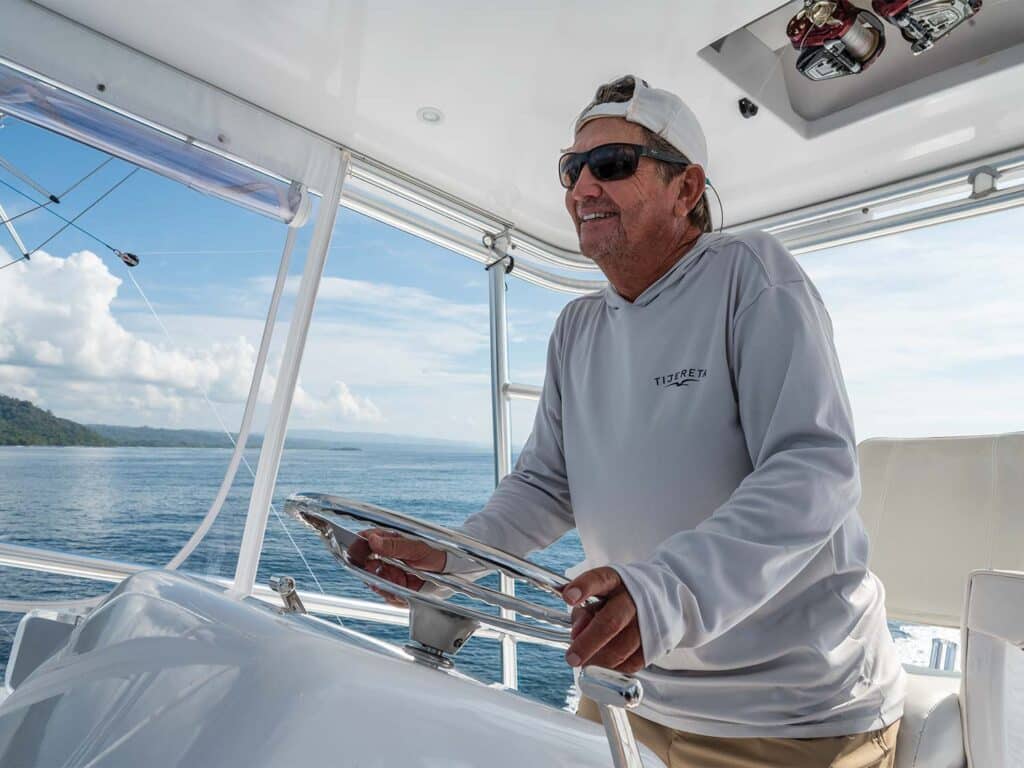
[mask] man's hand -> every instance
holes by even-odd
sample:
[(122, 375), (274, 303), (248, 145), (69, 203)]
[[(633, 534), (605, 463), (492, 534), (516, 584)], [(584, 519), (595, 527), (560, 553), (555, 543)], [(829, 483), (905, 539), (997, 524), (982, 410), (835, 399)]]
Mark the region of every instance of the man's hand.
[[(585, 572), (567, 584), (562, 593), (563, 599), (572, 607), (572, 642), (565, 658), (571, 667), (594, 665), (627, 673), (637, 672), (644, 667), (644, 662), (636, 606), (616, 571), (608, 567), (601, 567)], [(588, 597), (604, 597), (603, 602), (596, 606), (580, 606)]]
[[(353, 562), (365, 570), (398, 585), (417, 591), (424, 585), (423, 580), (406, 573), (397, 567), (381, 562), (380, 557), (402, 560), (418, 570), (434, 572), (442, 572), (446, 563), (446, 553), (418, 540), (408, 539), (394, 532), (381, 529), (368, 529), (359, 533), (359, 539), (349, 548), (349, 554)], [(370, 587), (390, 604), (404, 607), (407, 601), (375, 587)]]

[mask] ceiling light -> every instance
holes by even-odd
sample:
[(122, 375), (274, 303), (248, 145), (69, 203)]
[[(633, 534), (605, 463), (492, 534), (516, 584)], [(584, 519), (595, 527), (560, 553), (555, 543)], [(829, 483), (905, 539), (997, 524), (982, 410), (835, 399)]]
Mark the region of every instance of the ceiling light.
[(432, 107), (422, 107), (417, 112), (417, 116), (420, 121), (430, 125), (436, 125), (442, 122), (443, 118), (443, 113), (439, 109)]

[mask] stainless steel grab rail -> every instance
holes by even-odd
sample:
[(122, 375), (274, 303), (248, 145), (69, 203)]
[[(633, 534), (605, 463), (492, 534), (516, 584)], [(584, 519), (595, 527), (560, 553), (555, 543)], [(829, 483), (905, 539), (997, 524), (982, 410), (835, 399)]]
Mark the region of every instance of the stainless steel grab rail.
[[(104, 559), (0, 542), (0, 567), (11, 567), (116, 584), (137, 572), (160, 567)], [(397, 626), (406, 626), (410, 623), (408, 610), (379, 602), (299, 590), (298, 595), (310, 613)], [(478, 636), (494, 640), (510, 636), (521, 642), (561, 649), (568, 647), (566, 642), (528, 636), (518, 631), (483, 628), (477, 632)], [(265, 585), (256, 584), (253, 591), (253, 598), (276, 606), (280, 604), (280, 595)], [(0, 611), (23, 613), (32, 608), (23, 604), (27, 601), (0, 601)], [(230, 587), (230, 579), (186, 572), (184, 574), (199, 578), (221, 587)], [(46, 600), (47, 605), (53, 604), (54, 600)], [(82, 603), (79, 599), (68, 603)]]
[(643, 700), (643, 688), (640, 681), (619, 672), (597, 667), (589, 666), (580, 671), (579, 686), (582, 694), (595, 702), (598, 706), (609, 743), (615, 768), (643, 768), (640, 752), (628, 718), (627, 711), (637, 708)]

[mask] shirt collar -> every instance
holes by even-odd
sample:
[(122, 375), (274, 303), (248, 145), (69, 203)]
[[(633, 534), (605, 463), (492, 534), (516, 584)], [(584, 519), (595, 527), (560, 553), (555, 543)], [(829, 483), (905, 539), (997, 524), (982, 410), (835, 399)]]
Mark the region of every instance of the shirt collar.
[(691, 267), (708, 248), (719, 236), (715, 233), (703, 233), (688, 252), (673, 265), (668, 271), (649, 286), (631, 303), (617, 292), (610, 282), (604, 287), (604, 298), (608, 306), (618, 309), (626, 307), (644, 307), (650, 304), (666, 289), (674, 285), (688, 272)]

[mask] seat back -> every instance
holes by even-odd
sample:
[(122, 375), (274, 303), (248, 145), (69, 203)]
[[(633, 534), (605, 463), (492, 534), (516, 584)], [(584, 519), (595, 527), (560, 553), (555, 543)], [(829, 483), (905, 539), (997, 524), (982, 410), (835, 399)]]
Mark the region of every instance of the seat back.
[(971, 768), (1018, 768), (1024, 765), (1024, 677), (1024, 573), (982, 571), (971, 574), (967, 591), (963, 631), (964, 653), (962, 687), (960, 696), (968, 761)]
[(870, 539), (870, 567), (885, 584), (888, 617), (918, 623), (959, 627), (963, 608), (963, 597), (969, 574), (977, 568), (1024, 570), (1024, 432), (990, 436), (912, 439), (869, 439), (859, 445), (862, 486), (860, 513)]

